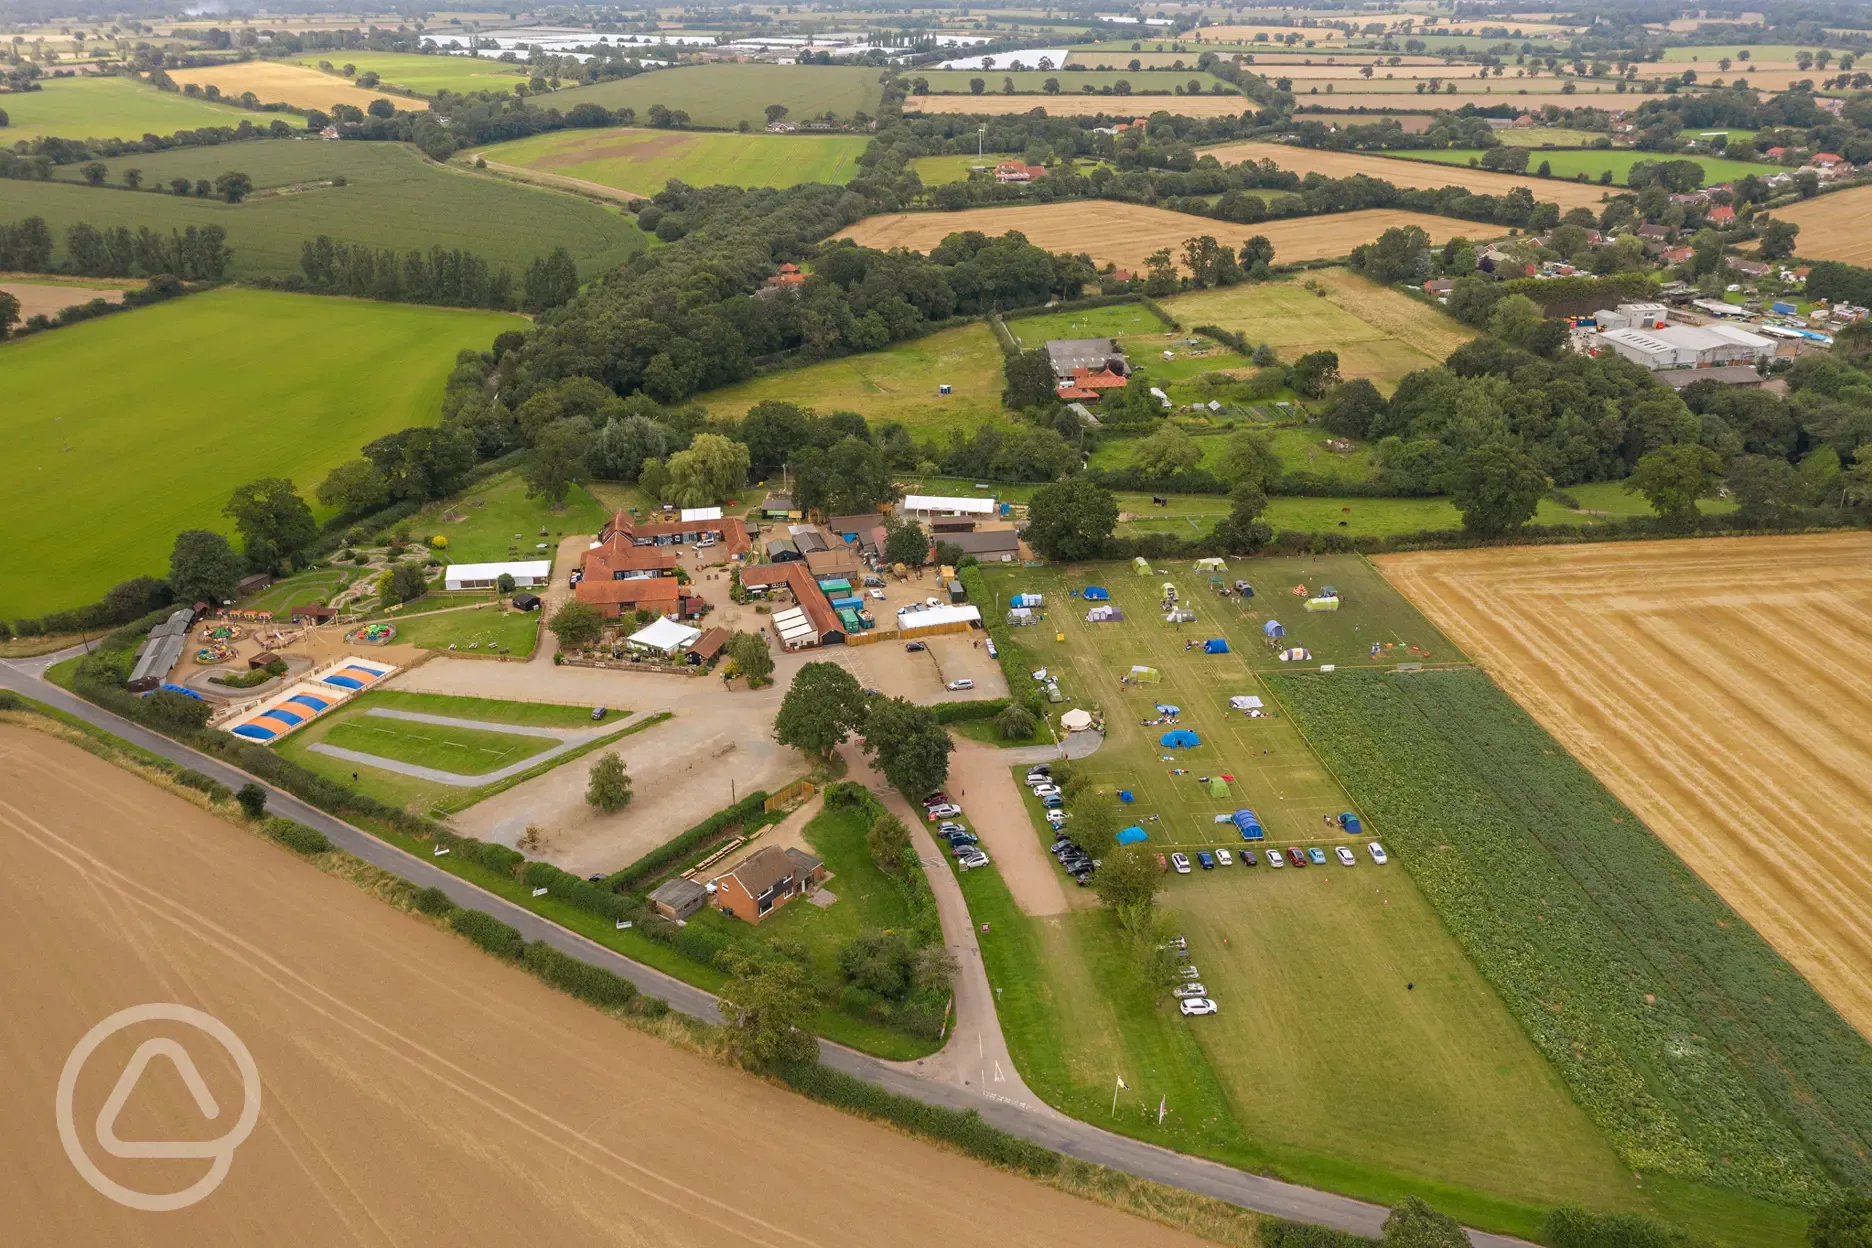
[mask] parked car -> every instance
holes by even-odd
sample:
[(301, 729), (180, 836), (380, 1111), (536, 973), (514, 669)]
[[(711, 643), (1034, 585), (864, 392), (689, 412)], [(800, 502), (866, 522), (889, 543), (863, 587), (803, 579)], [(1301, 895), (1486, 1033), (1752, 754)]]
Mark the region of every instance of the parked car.
[(988, 856), (980, 850), (972, 848), (958, 855), (958, 864), (965, 868), (972, 869), (990, 864)]
[(1381, 843), (1374, 841), (1369, 844), (1368, 850), (1375, 864), (1382, 865), (1388, 863), (1388, 856)]
[(1340, 845), (1335, 851), (1340, 864), (1348, 867), (1356, 865), (1356, 858), (1349, 848)]
[(1279, 869), (1286, 865), (1285, 860), (1278, 849), (1270, 849), (1265, 852), (1268, 867)]
[(945, 837), (952, 846), (968, 844), (967, 845), (979, 844), (979, 838), (972, 833), (962, 830), (947, 833)]
[(1050, 779), (1052, 774), (1050, 766), (1045, 764), (1038, 764), (1029, 768), (1026, 777), (1027, 782), (1031, 783), (1041, 779)]
[(1173, 996), (1180, 999), (1189, 998), (1199, 998), (1207, 996), (1205, 987), (1200, 983), (1192, 982), (1176, 986), (1173, 990)]
[(949, 799), (947, 794), (941, 791), (934, 791), (921, 800), (926, 809), (933, 806), (947, 803)]
[(868, 591), (868, 596), (872, 599), (880, 601), (885, 600), (886, 596), (882, 589), (873, 588)]
[(604, 720), (608, 713), (608, 709), (602, 706), (593, 708), (590, 715), (591, 720), (595, 722)]
[(962, 815), (962, 809), (952, 803), (945, 803), (928, 808), (928, 813), (931, 818), (941, 818)]
[(1191, 870), (1189, 859), (1185, 854), (1179, 852), (1171, 854), (1171, 862), (1176, 872), (1180, 874), (1188, 874)]
[(1223, 848), (1215, 851), (1216, 858), (1219, 866), (1227, 867), (1233, 865), (1233, 861), (1229, 849)]
[(1198, 981), (1200, 978), (1197, 968), (1193, 965), (1186, 965), (1179, 968), (1178, 974), (1184, 981)]
[(948, 690), (953, 691), (960, 691), (971, 690), (975, 687), (972, 679), (966, 678), (960, 678), (950, 682), (947, 686)]
[(1239, 852), (1242, 865), (1247, 866), (1252, 866), (1257, 865), (1257, 860), (1252, 850), (1243, 847)]
[(1188, 945), (1186, 937), (1182, 935), (1176, 935), (1171, 938), (1163, 947), (1167, 949), (1173, 948), (1179, 951), (1187, 951)]
[(1049, 797), (1062, 795), (1062, 790), (1057, 786), (1050, 784), (1033, 785), (1032, 791), (1035, 797), (1043, 799)]
[(1308, 848), (1307, 853), (1309, 861), (1315, 865), (1326, 865), (1328, 861), (1325, 851), (1318, 846)]
[(1199, 851), (1197, 857), (1199, 863), (1202, 869), (1206, 871), (1215, 869), (1216, 861), (1213, 855), (1208, 851)]
[(1212, 1015), (1217, 1012), (1217, 1007), (1212, 1000), (1206, 998), (1185, 999), (1180, 1003), (1182, 1015), (1187, 1016), (1201, 1016)]
[(950, 821), (944, 821), (939, 825), (938, 833), (945, 835), (955, 832), (963, 832), (967, 830), (963, 825)]
[(906, 643), (905, 648), (906, 652), (923, 652), (927, 648), (924, 642), (916, 641)]
[(1299, 847), (1289, 847), (1286, 852), (1287, 859), (1294, 867), (1305, 867), (1307, 863), (1307, 857)]
[(924, 605), (929, 608), (941, 608), (944, 604), (940, 599), (933, 597), (929, 597), (925, 599)]
[(1058, 794), (1048, 794), (1041, 798), (1044, 807), (1048, 809), (1060, 809), (1063, 805), (1063, 798)]

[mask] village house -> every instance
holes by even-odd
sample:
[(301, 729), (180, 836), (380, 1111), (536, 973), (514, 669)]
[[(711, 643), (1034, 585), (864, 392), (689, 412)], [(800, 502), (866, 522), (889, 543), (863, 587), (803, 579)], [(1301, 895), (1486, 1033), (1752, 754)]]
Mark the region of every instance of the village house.
[(994, 178), (999, 183), (1028, 183), (1046, 176), (1047, 171), (1044, 166), (1027, 164), (1016, 161), (998, 163), (994, 168)]
[(1710, 209), (1706, 214), (1706, 220), (1713, 226), (1729, 226), (1734, 224), (1736, 220), (1736, 213), (1732, 207), (1725, 205), (1719, 205)]
[(750, 923), (756, 923), (794, 898), (806, 894), (827, 876), (822, 860), (800, 849), (768, 846), (755, 851), (714, 881), (713, 903), (718, 910)]

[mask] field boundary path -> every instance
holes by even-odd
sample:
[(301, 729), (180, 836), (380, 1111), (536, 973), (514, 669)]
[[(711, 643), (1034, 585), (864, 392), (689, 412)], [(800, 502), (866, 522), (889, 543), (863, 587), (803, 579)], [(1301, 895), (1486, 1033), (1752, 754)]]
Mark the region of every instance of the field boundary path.
[(639, 712), (623, 723), (595, 729), (567, 730), (505, 724), (387, 708), (370, 708), (366, 714), (433, 725), (556, 740), (558, 745), (489, 773), (469, 775), (404, 762), (370, 753), (317, 742), (306, 747), (313, 752), (436, 783), (459, 787), (475, 787), (506, 779), (596, 740), (622, 731), (662, 711)]
[(652, 196), (564, 175), (548, 173), (525, 167), (485, 160), (486, 168), (518, 181), (559, 190), (598, 196), (621, 202), (648, 201)]
[[(828, 1067), (927, 1104), (975, 1112), (998, 1129), (1069, 1156), (1270, 1215), (1314, 1223), (1365, 1236), (1379, 1236), (1388, 1209), (1367, 1202), (1247, 1172), (1108, 1132), (1051, 1110), (1031, 1107), (924, 1074), (912, 1064), (890, 1063), (821, 1040), (821, 1059)], [(438, 887), (458, 905), (484, 910), (517, 929), (527, 941), (540, 941), (581, 961), (619, 975), (682, 1013), (716, 1024), (722, 1020), (714, 995), (629, 959), (317, 809), (247, 773), (112, 714), (43, 680), (39, 674), (52, 663), (84, 652), (80, 646), (49, 656), (38, 656), (19, 666), (0, 660), (0, 685), (103, 729), (140, 748), (236, 787), (256, 781), (269, 791), (269, 810), (318, 829), (338, 848), (422, 888)], [(1475, 1248), (1527, 1248), (1523, 1240), (1472, 1230), (1467, 1233)]]

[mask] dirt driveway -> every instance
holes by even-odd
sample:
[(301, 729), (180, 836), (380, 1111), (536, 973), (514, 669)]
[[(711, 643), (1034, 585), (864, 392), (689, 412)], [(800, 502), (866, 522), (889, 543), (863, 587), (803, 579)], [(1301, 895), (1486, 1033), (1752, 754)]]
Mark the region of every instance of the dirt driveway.
[(1049, 855), (1029, 817), (1005, 751), (960, 737), (951, 758), (950, 790), (998, 868), (1020, 910), (1031, 917), (1065, 913), (1071, 906), (1068, 891), (1089, 896), (1088, 891), (1063, 882), (1066, 876)]

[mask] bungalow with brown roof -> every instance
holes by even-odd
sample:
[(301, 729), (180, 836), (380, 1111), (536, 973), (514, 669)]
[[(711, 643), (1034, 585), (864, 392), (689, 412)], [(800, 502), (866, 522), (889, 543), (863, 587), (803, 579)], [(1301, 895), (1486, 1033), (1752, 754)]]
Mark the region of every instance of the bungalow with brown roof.
[(805, 894), (827, 877), (822, 860), (800, 849), (768, 846), (757, 850), (714, 881), (713, 904), (722, 912), (751, 923), (756, 923), (794, 898)]
[(656, 522), (635, 520), (626, 510), (614, 514), (599, 534), (600, 542), (609, 542), (614, 535), (622, 534), (626, 541), (643, 546), (666, 546), (698, 541), (703, 537), (713, 535), (722, 543), (728, 556), (747, 555), (753, 548), (745, 522), (737, 517)]
[(676, 616), (698, 614), (702, 603), (702, 599), (686, 597), (677, 577), (647, 577), (622, 580), (583, 579), (574, 590), (577, 601), (599, 608), (606, 618), (614, 620), (645, 609), (657, 615)]
[(706, 664), (713, 661), (721, 652), (732, 635), (727, 629), (717, 626), (708, 629), (692, 644), (687, 652), (689, 662), (698, 665)]
[(997, 164), (994, 169), (995, 180), (1000, 183), (1028, 183), (1046, 176), (1047, 170), (1041, 165), (1030, 165), (1016, 160)]

